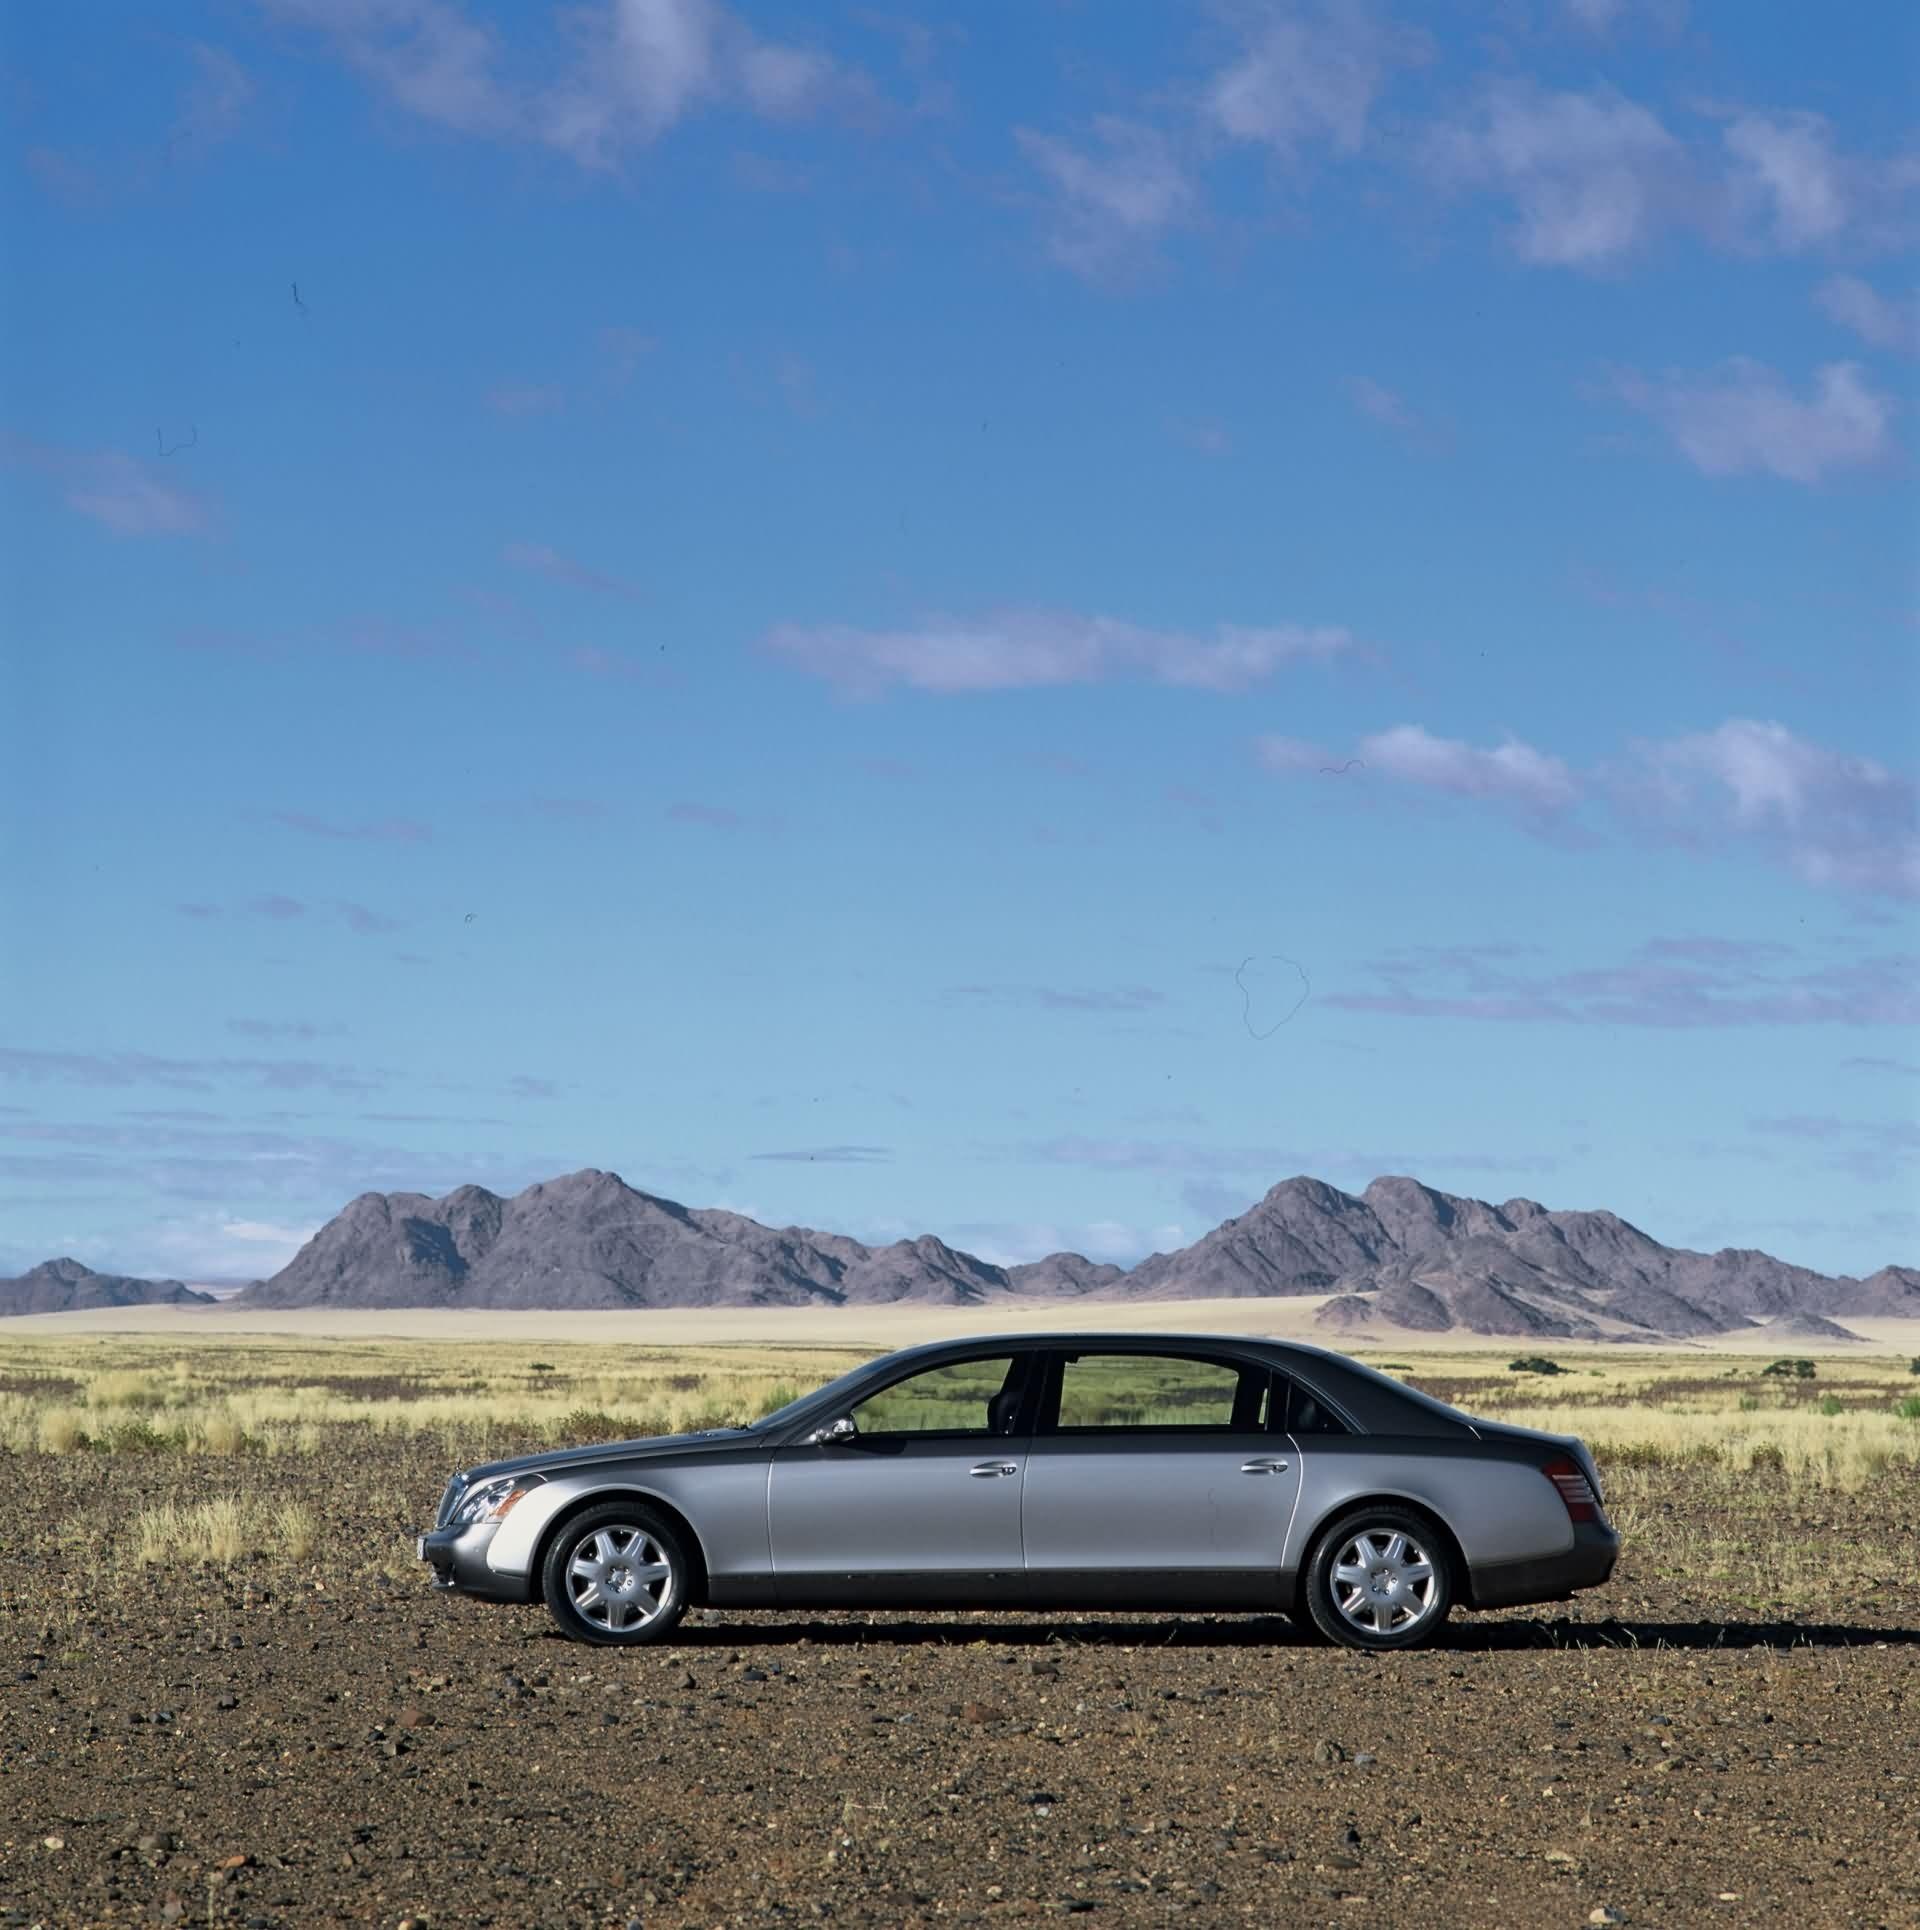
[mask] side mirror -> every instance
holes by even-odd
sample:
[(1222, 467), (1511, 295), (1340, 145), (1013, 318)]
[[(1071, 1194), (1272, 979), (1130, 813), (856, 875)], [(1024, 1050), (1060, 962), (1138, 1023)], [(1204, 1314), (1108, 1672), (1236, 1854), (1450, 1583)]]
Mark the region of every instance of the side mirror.
[(823, 1445), (847, 1442), (857, 1437), (858, 1430), (851, 1416), (840, 1416), (816, 1429), (805, 1438), (804, 1445)]

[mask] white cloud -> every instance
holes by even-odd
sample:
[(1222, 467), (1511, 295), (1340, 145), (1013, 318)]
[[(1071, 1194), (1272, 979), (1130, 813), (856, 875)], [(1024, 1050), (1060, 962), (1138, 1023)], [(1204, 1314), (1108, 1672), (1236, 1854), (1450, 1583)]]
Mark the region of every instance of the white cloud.
[(1802, 739), (1781, 723), (1733, 718), (1712, 731), (1635, 743), (1633, 766), (1614, 781), (1625, 806), (1697, 838), (1720, 832), (1750, 838), (1771, 849), (1806, 881), (1817, 886), (1909, 898), (1920, 897), (1920, 813), (1914, 784), (1871, 759), (1850, 756)]
[(319, 1222), (305, 1225), (233, 1217), (217, 1212), (169, 1222), (149, 1231), (140, 1246), (155, 1257), (143, 1265), (192, 1282), (246, 1280), (268, 1277), (288, 1264), (319, 1228)]
[(142, 462), (118, 450), (84, 453), (57, 448), (15, 435), (0, 436), (0, 459), (50, 478), (55, 483), (68, 507), (120, 535), (190, 535), (206, 528), (210, 520), (204, 500), (150, 462)]
[(1550, 92), (1529, 84), (1509, 83), (1489, 88), (1472, 117), (1440, 129), (1429, 142), (1429, 157), (1438, 177), (1447, 185), (1488, 187), (1511, 202), (1517, 218), (1515, 245), (1524, 259), (1543, 264), (1594, 268), (1622, 259), (1645, 243), (1673, 200), (1684, 193), (1688, 169), (1684, 147), (1650, 111), (1603, 86), (1584, 93)]
[(1052, 189), (1049, 247), (1057, 259), (1077, 272), (1096, 275), (1119, 265), (1189, 214), (1197, 196), (1190, 174), (1164, 133), (1145, 124), (1105, 115), (1093, 123), (1093, 140), (1081, 145), (1027, 128), (1015, 129), (1016, 143)]
[(1818, 369), (1810, 396), (1798, 398), (1775, 371), (1749, 358), (1733, 358), (1712, 376), (1669, 376), (1656, 384), (1630, 371), (1617, 383), (1623, 399), (1658, 422), (1689, 461), (1706, 474), (1718, 476), (1760, 473), (1805, 483), (1817, 482), (1830, 471), (1868, 464), (1886, 452), (1895, 402), (1869, 386), (1857, 363), (1832, 363)]
[(649, 144), (697, 109), (724, 103), (779, 120), (811, 112), (837, 101), (866, 101), (873, 91), (864, 76), (819, 53), (762, 38), (717, 0), (604, 0), (561, 14), (567, 53), (545, 59), (506, 49), (492, 25), (475, 20), (457, 0), (257, 0), (269, 15), (325, 35), (340, 56), (382, 94), (410, 112), (461, 132), (546, 144), (590, 169), (613, 167), (624, 148)]
[(1842, 274), (1824, 281), (1815, 295), (1816, 302), (1823, 313), (1873, 346), (1913, 355), (1920, 354), (1920, 293), (1896, 299), (1885, 297), (1859, 277)]
[(1370, 770), (1454, 795), (1511, 803), (1536, 811), (1559, 811), (1578, 801), (1579, 785), (1564, 761), (1512, 738), (1492, 750), (1482, 750), (1462, 741), (1436, 737), (1419, 725), (1404, 725), (1361, 739), (1356, 752)]
[(1223, 625), (1206, 634), (1151, 629), (1110, 618), (1049, 611), (1018, 610), (973, 620), (937, 616), (904, 630), (863, 630), (848, 626), (779, 626), (766, 639), (766, 648), (800, 668), (859, 694), (872, 695), (891, 684), (941, 694), (1052, 687), (1138, 676), (1160, 684), (1217, 691), (1242, 690), (1295, 660), (1330, 657), (1352, 646), (1345, 629), (1288, 624), (1260, 627)]
[(262, 9), (279, 21), (325, 33), (344, 60), (377, 90), (410, 112), (463, 132), (495, 134), (511, 132), (520, 119), (519, 105), (494, 75), (499, 49), (492, 28), (474, 23), (453, 0), (257, 0)]
[(238, 60), (223, 48), (198, 42), (190, 48), (196, 74), (184, 97), (175, 125), (173, 138), (209, 147), (231, 136), (242, 122), (255, 95), (254, 83)]
[(1778, 116), (1749, 112), (1734, 117), (1722, 136), (1732, 163), (1730, 185), (1738, 203), (1758, 204), (1769, 218), (1773, 240), (1789, 252), (1835, 237), (1853, 213), (1843, 163), (1834, 151), (1829, 124), (1819, 115), (1800, 113)]
[(1324, 143), (1343, 155), (1357, 152), (1367, 140), (1370, 113), (1393, 65), (1423, 61), (1429, 52), (1424, 37), (1388, 30), (1363, 7), (1342, 4), (1274, 13), (1234, 63), (1216, 76), (1207, 93), (1205, 111), (1212, 123), (1232, 138), (1264, 144), (1293, 159), (1309, 144)]

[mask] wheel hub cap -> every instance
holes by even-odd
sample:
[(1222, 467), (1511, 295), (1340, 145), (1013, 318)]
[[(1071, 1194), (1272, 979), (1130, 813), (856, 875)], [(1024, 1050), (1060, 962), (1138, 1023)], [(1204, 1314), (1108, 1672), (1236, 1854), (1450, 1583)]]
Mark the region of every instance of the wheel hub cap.
[(567, 1568), (567, 1586), (574, 1609), (586, 1622), (611, 1632), (629, 1632), (656, 1618), (668, 1601), (673, 1587), (673, 1570), (664, 1549), (639, 1527), (616, 1524), (584, 1536), (574, 1549)]
[(1364, 1531), (1348, 1540), (1337, 1552), (1332, 1573), (1332, 1594), (1337, 1611), (1353, 1626), (1368, 1633), (1404, 1635), (1425, 1621), (1434, 1611), (1440, 1599), (1436, 1566), (1427, 1551), (1413, 1538), (1399, 1529), (1381, 1528)]

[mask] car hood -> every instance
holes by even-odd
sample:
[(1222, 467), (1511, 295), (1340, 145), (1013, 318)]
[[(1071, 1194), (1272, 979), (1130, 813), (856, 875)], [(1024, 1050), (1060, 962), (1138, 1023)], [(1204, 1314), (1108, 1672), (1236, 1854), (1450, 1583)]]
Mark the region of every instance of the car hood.
[(595, 1444), (567, 1449), (557, 1449), (480, 1464), (464, 1471), (463, 1485), (470, 1486), (479, 1481), (501, 1475), (526, 1473), (555, 1474), (574, 1466), (613, 1460), (625, 1461), (707, 1453), (738, 1446), (754, 1439), (753, 1429), (727, 1428)]

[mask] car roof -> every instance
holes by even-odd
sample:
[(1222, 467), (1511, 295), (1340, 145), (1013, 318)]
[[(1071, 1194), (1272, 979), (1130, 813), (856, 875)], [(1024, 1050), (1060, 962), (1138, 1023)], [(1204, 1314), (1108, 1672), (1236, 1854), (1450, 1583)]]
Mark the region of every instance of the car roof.
[(991, 1351), (995, 1347), (1039, 1347), (1084, 1349), (1115, 1346), (1130, 1349), (1138, 1345), (1167, 1343), (1292, 1351), (1337, 1361), (1342, 1357), (1310, 1344), (1257, 1334), (1161, 1329), (1126, 1329), (1122, 1330), (1020, 1330), (961, 1336), (917, 1344), (877, 1357), (890, 1360), (949, 1352)]

